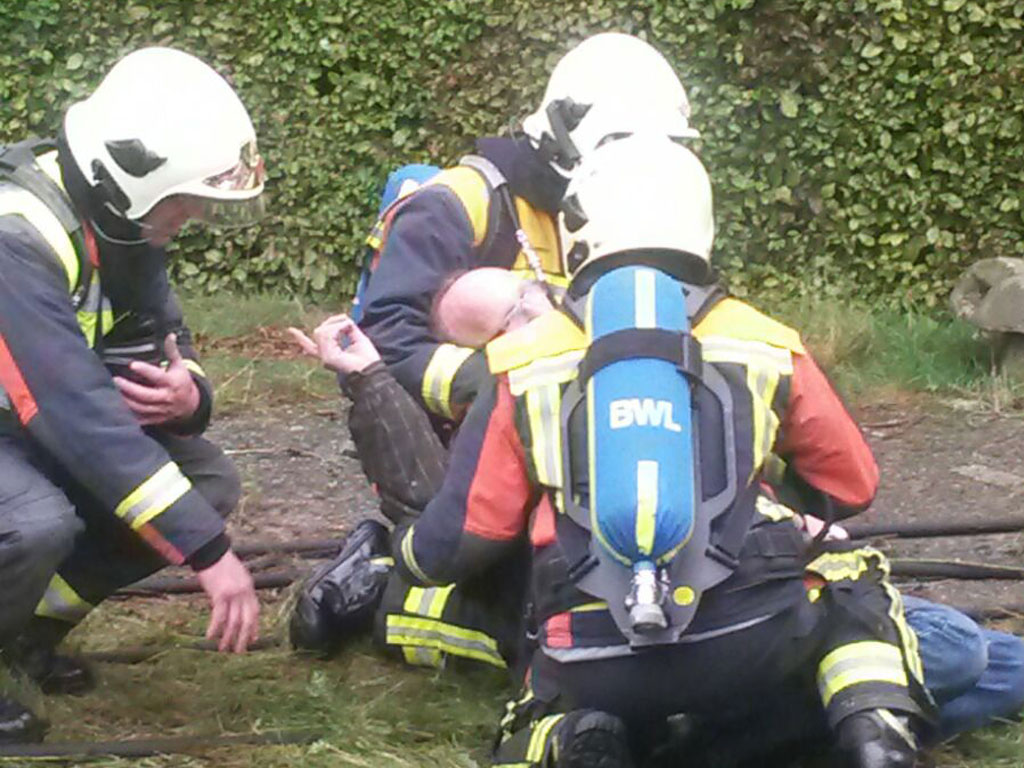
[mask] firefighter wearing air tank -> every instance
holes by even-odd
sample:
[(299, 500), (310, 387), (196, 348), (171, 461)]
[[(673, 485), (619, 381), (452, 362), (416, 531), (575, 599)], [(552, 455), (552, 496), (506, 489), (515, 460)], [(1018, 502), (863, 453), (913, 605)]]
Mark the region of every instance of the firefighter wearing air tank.
[[(642, 128), (681, 140), (698, 135), (689, 123), (690, 107), (684, 87), (670, 64), (657, 49), (637, 36), (603, 32), (585, 39), (566, 53), (554, 67), (541, 102), (511, 138), (485, 138), (477, 142), (477, 154), (439, 173), (385, 209), (370, 240), (372, 273), (360, 298), (361, 326), (378, 350), (389, 372), (427, 412), (441, 435), (448, 437), (480, 390), (491, 386), (483, 351), (435, 339), (431, 311), (438, 290), (456, 272), (483, 266), (500, 267), (541, 283), (554, 295), (567, 285), (556, 216), (570, 172), (608, 135), (627, 135)], [(525, 546), (510, 545), (500, 563), (455, 589), (425, 591), (389, 574), (381, 559), (387, 552), (385, 532), (368, 520), (341, 551), (330, 568), (319, 570), (306, 584), (293, 615), (291, 637), (296, 646), (324, 651), (355, 634), (352, 620), (383, 595), (377, 625), (380, 637), (409, 663), (436, 666), (463, 658), (502, 667), (514, 661), (519, 649), (522, 590), (519, 586), (528, 568)], [(375, 451), (376, 418), (363, 418), (364, 408), (358, 406), (349, 422), (365, 470), (380, 492), (382, 512), (400, 527), (408, 524), (432, 496), (446, 460), (440, 446), (417, 442), (418, 454), (405, 473), (396, 473), (391, 452)], [(355, 376), (347, 385), (362, 388), (364, 381)], [(412, 177), (422, 179), (422, 168), (413, 168)], [(442, 468), (425, 476), (424, 467)]]
[[(31, 141), (0, 148), (0, 647), (2, 660), (38, 681), (45, 692), (78, 692), (90, 685), (89, 672), (76, 660), (54, 653), (61, 638), (110, 593), (170, 563), (191, 565), (211, 601), (210, 633), (222, 647), (242, 651), (256, 635), (259, 607), (248, 571), (232, 552), (222, 519), (237, 503), (241, 485), (232, 464), (216, 446), (199, 436), (211, 417), (212, 389), (200, 367), (166, 273), (164, 247), (189, 219), (246, 221), (259, 211), (264, 172), (248, 112), (227, 82), (210, 67), (188, 54), (165, 47), (132, 52), (116, 63), (89, 98), (70, 106), (55, 141)], [(0, 690), (0, 742), (40, 738), (42, 723)]]
[[(877, 487), (877, 468), (860, 432), (795, 332), (718, 289), (709, 266), (713, 235), (711, 188), (704, 167), (690, 151), (664, 137), (637, 135), (606, 143), (584, 160), (570, 184), (563, 208), (572, 278), (563, 307), (491, 342), (485, 352), (496, 382), (474, 402), (456, 439), (443, 487), (395, 548), (398, 569), (422, 585), (458, 583), (493, 562), (525, 531), (533, 544), (531, 601), (538, 640), (522, 695), (508, 706), (495, 759), (500, 766), (632, 766), (652, 744), (672, 744), (672, 724), (684, 713), (720, 745), (738, 745), (755, 732), (756, 750), (816, 728), (851, 768), (910, 768), (916, 756), (915, 734), (931, 719), (913, 634), (907, 628), (882, 555), (867, 548), (828, 552), (808, 565), (811, 543), (792, 523), (790, 511), (765, 495), (761, 480), (783, 462), (841, 518), (867, 507)], [(812, 590), (805, 587), (805, 568), (821, 577)]]

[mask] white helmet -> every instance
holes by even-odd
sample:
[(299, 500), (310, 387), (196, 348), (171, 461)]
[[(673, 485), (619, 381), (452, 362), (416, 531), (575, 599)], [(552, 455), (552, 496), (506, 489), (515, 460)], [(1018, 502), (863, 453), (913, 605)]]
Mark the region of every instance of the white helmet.
[(651, 45), (636, 37), (619, 33), (601, 33), (588, 38), (564, 55), (553, 69), (540, 107), (523, 121), (523, 132), (559, 173), (566, 176), (580, 160), (607, 139), (644, 130), (676, 138), (694, 138), (700, 134), (689, 125), (690, 108), (685, 89), (668, 61)]
[(567, 273), (574, 275), (586, 264), (617, 253), (648, 251), (677, 255), (688, 254), (707, 264), (710, 260), (714, 236), (712, 192), (708, 174), (698, 158), (688, 149), (662, 135), (635, 134), (617, 141), (606, 143), (584, 158), (568, 185), (560, 220), (564, 235)]
[[(154, 47), (137, 50), (119, 59), (90, 97), (69, 107), (63, 124), (69, 149), (82, 174), (101, 195), (106, 206), (122, 218), (138, 221), (162, 200), (176, 195), (221, 203), (251, 203), (233, 208), (250, 208), (263, 191), (264, 172), (253, 127), (247, 111), (229, 84), (213, 68), (191, 55), (171, 48)], [(193, 208), (192, 218), (200, 218)]]

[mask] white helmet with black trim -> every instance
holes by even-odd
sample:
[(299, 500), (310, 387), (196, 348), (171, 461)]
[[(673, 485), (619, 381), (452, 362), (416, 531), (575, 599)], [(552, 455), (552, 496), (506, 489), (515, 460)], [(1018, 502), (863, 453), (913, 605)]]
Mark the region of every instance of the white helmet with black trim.
[(670, 64), (658, 50), (640, 38), (620, 33), (601, 33), (587, 38), (563, 56), (552, 71), (540, 108), (523, 120), (523, 130), (533, 145), (560, 175), (568, 176), (580, 159), (609, 139), (644, 130), (679, 139), (699, 137), (699, 133), (689, 125), (690, 107), (684, 87)]
[(161, 202), (172, 198), (181, 201), (180, 209), (191, 219), (243, 214), (243, 218), (259, 211), (265, 171), (257, 148), (255, 131), (246, 109), (228, 82), (209, 66), (188, 53), (165, 47), (149, 47), (129, 53), (116, 63), (89, 97), (70, 106), (65, 116), (64, 131), (71, 154), (80, 171), (110, 211), (120, 217), (146, 225), (147, 218)]
[(715, 232), (711, 183), (705, 168), (693, 152), (662, 134), (638, 133), (603, 145), (585, 157), (569, 182), (560, 216), (567, 273), (574, 276), (586, 265), (608, 256), (641, 252), (662, 254), (673, 260), (709, 264)]

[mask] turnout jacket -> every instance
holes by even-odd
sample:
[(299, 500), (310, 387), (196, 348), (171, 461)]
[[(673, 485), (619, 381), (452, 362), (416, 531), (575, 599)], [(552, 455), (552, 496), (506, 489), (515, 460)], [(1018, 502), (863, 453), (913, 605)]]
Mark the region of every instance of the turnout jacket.
[[(200, 569), (218, 560), (229, 546), (222, 521), (156, 441), (148, 437), (122, 399), (101, 359), (162, 361), (164, 335), (173, 332), (200, 392), (200, 406), (188, 422), (161, 426), (185, 434), (203, 431), (211, 413), (212, 391), (198, 362), (178, 302), (167, 282), (164, 251), (147, 245), (122, 247), (104, 240), (99, 248), (88, 223), (72, 235), (54, 210), (36, 195), (8, 180), (0, 180), (0, 424), (25, 439), (44, 466), (77, 482), (171, 563), (187, 562)], [(37, 165), (61, 189), (65, 187), (55, 151), (37, 157)]]
[[(584, 335), (567, 316), (556, 310), (490, 343), (486, 351), (495, 379), (474, 401), (455, 439), (443, 487), (395, 547), (396, 564), (408, 578), (425, 585), (459, 582), (500, 557), (518, 538), (528, 533), (534, 548), (534, 600), (541, 644), (551, 656), (577, 645), (621, 646), (625, 643), (605, 605), (574, 588), (558, 542), (563, 535), (580, 535), (581, 530), (560, 511), (563, 489), (559, 434), (561, 393), (575, 376), (587, 344)], [(694, 328), (693, 335), (701, 342), (703, 362), (715, 366), (729, 382), (736, 402), (736, 430), (745, 439), (737, 450), (741, 483), (736, 498), (756, 506), (734, 576), (705, 592), (696, 616), (681, 639), (699, 639), (769, 616), (807, 598), (802, 581), (806, 547), (791, 519), (794, 514), (759, 491), (768, 476), (796, 475), (804, 486), (824, 492), (845, 516), (867, 507), (877, 490), (878, 472), (873, 456), (855, 423), (795, 332), (743, 303), (731, 298), (719, 302)]]
[(374, 343), (395, 379), (437, 420), (459, 419), (488, 375), (483, 352), (435, 340), (429, 324), (434, 295), (448, 277), (460, 271), (485, 266), (508, 268), (532, 276), (525, 254), (521, 250), (509, 201), (549, 281), (565, 286), (555, 215), (566, 183), (525, 143), (507, 139), (480, 139), (476, 151), (496, 167), (505, 180), (508, 194), (495, 188), (479, 170), (462, 164), (445, 170), (390, 208), (374, 230), (382, 255), (368, 286), (363, 303), (364, 313), (360, 325)]

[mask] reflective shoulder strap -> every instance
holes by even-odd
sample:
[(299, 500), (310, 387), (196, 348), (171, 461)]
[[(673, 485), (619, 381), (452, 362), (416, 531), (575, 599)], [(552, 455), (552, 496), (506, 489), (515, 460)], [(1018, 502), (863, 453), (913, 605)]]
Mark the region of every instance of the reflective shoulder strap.
[[(8, 182), (0, 185), (0, 215), (19, 215), (31, 225), (51, 248), (68, 279), (68, 288), (76, 308), (81, 304), (91, 279), (91, 270), (81, 223), (63, 187), (54, 145), (47, 141), (35, 139), (0, 148), (0, 182)], [(48, 151), (41, 155), (35, 155), (40, 149)]]

